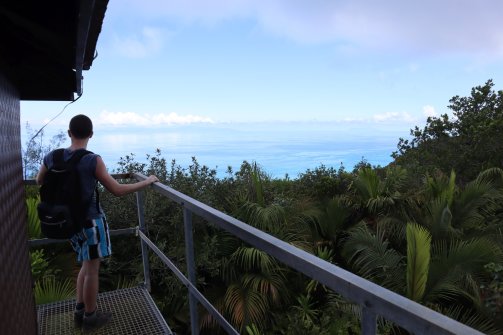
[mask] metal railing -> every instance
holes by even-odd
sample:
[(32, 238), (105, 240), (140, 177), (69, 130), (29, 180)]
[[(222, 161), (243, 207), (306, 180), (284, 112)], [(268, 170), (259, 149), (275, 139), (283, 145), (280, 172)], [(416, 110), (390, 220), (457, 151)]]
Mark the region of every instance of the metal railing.
[[(349, 301), (361, 307), (361, 324), (362, 334), (377, 334), (377, 317), (380, 316), (415, 334), (484, 334), (476, 330), (369, 281), (319, 258), (200, 202), (161, 183), (155, 183), (150, 187), (156, 192), (181, 205), (183, 210), (187, 268), (187, 277), (176, 266), (145, 234), (143, 191), (137, 192), (137, 205), (139, 225), (138, 234), (141, 240), (142, 254), (146, 286), (150, 289), (150, 274), (148, 258), (148, 249), (152, 250), (188, 289), (191, 326), (191, 334), (199, 335), (197, 303), (202, 304), (228, 334), (239, 334), (197, 288), (194, 257), (192, 216), (196, 215), (274, 257), (283, 263), (328, 287)], [(129, 176), (139, 181), (147, 179), (144, 175), (136, 173)], [(130, 229), (112, 232), (112, 234), (130, 233)], [(125, 178), (129, 175), (117, 175), (116, 177)], [(41, 240), (33, 244), (41, 244)]]

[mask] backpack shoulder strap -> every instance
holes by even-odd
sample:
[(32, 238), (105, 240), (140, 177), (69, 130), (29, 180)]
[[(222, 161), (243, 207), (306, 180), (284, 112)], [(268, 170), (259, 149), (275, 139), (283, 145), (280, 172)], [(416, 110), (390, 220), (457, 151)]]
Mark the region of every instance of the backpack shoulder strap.
[(53, 166), (58, 167), (59, 167), (65, 164), (64, 159), (64, 149), (57, 149), (53, 151)]
[(83, 157), (89, 154), (92, 154), (92, 152), (87, 150), (77, 150), (68, 162), (71, 165), (77, 165)]

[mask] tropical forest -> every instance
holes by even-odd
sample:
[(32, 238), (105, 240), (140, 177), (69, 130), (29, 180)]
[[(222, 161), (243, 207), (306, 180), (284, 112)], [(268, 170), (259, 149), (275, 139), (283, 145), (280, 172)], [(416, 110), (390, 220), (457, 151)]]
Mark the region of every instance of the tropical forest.
[[(181, 166), (154, 148), (142, 161), (132, 154), (122, 157), (112, 172), (118, 174), (137, 172), (147, 175), (155, 174), (162, 183), (226, 214), (374, 283), (487, 334), (503, 334), (503, 90), (496, 90), (491, 79), (482, 85), (474, 87), (467, 96), (455, 96), (448, 100), (449, 113), (427, 119), (425, 125), (411, 129), (409, 138), (398, 138), (396, 151), (390, 153), (392, 160), (387, 166), (374, 166), (364, 159), (352, 168), (321, 165), (307, 170), (295, 177), (271, 178), (259, 162), (243, 161), (239, 169), (228, 169), (224, 177), (218, 177), (215, 170), (199, 163), (195, 156), (189, 166)], [(197, 287), (231, 324), (243, 335), (282, 334), (361, 334), (360, 308), (321, 284), (281, 263), (273, 257), (194, 215), (194, 239)], [(74, 282), (79, 269), (70, 245), (63, 243), (30, 248), (36, 304), (74, 298)], [(186, 274), (183, 208), (160, 194), (145, 190), (145, 219), (148, 237)], [(190, 334), (190, 316), (187, 289), (157, 256), (150, 255), (152, 296), (174, 333)], [(136, 236), (112, 237), (113, 256), (103, 263), (100, 275), (100, 292), (135, 286), (144, 281), (140, 244)], [(138, 226), (135, 194), (117, 198), (101, 188), (100, 200), (112, 230)], [(32, 179), (45, 153), (61, 144), (61, 135), (48, 140), (39, 136), (35, 144), (28, 143), (23, 152), (26, 179)], [(29, 238), (42, 238), (36, 213), (38, 187), (26, 186)], [(199, 328), (201, 334), (225, 334), (211, 314), (199, 305)], [(405, 329), (378, 317), (377, 334), (409, 334)]]

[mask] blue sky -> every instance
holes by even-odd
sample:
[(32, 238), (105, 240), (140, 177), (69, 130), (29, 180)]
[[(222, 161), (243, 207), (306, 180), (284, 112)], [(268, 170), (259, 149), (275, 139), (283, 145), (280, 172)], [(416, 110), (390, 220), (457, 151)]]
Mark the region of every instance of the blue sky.
[[(97, 48), (98, 54), (90, 71), (84, 73), (84, 94), (46, 129), (64, 129), (73, 115), (81, 113), (89, 115), (98, 127), (147, 127), (177, 124), (316, 121), (354, 124), (408, 130), (411, 126), (424, 124), (426, 117), (447, 112), (448, 100), (455, 95), (467, 96), (473, 87), (493, 78), (496, 89), (502, 89), (503, 85), (503, 2), (498, 0), (425, 0), (421, 1), (325, 0), (233, 0), (110, 0)], [(60, 111), (66, 102), (22, 102), (22, 120), (37, 128)]]

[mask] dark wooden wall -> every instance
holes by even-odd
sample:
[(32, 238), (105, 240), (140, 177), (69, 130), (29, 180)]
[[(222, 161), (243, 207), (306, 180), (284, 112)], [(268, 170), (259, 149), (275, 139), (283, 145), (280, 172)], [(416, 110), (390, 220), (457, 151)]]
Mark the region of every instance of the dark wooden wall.
[(19, 95), (15, 87), (0, 73), (0, 334), (37, 334), (36, 312), (33, 293), (29, 254), (27, 242), (26, 219), (26, 210), (22, 174), (20, 127), (20, 102)]

